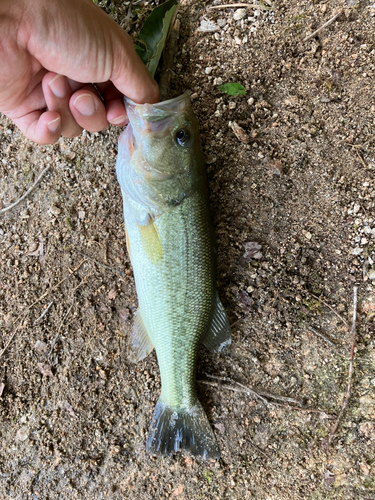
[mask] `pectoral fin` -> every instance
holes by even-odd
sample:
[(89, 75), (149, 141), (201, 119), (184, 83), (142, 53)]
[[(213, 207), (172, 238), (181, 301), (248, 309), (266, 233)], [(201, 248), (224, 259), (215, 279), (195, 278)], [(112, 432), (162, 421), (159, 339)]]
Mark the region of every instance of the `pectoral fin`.
[(131, 256), (130, 245), (128, 233), (126, 226), (125, 224), (125, 226), (126, 243), (126, 244), (130, 259), (131, 261)]
[(138, 362), (144, 358), (152, 351), (154, 347), (150, 339), (144, 324), (141, 316), (139, 310), (138, 310), (135, 316), (135, 320), (133, 329), (131, 337), (131, 343), (128, 356), (130, 361), (134, 362)]
[(231, 341), (231, 334), (229, 321), (225, 311), (219, 298), (216, 292), (216, 299), (214, 312), (209, 330), (205, 336), (202, 341), (203, 345), (210, 350), (215, 352), (219, 352), (223, 351), (226, 347), (230, 345)]
[(154, 221), (149, 214), (144, 224), (138, 223), (138, 227), (140, 235), (141, 242), (143, 250), (149, 259), (151, 263), (155, 264), (163, 260), (163, 251), (162, 247), (159, 233)]

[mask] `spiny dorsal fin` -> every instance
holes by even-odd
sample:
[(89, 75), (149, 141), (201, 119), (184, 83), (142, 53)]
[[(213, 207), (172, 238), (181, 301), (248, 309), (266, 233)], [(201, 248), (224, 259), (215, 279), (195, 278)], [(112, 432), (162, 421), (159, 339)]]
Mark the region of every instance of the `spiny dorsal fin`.
[(154, 347), (150, 339), (144, 324), (141, 316), (139, 310), (137, 310), (135, 317), (134, 325), (131, 337), (131, 344), (129, 348), (129, 352), (128, 356), (130, 361), (134, 362), (138, 362), (144, 358), (152, 351)]
[(210, 327), (202, 341), (203, 345), (210, 350), (216, 352), (220, 352), (230, 345), (231, 341), (231, 335), (230, 326), (228, 318), (216, 291), (216, 296), (215, 307)]

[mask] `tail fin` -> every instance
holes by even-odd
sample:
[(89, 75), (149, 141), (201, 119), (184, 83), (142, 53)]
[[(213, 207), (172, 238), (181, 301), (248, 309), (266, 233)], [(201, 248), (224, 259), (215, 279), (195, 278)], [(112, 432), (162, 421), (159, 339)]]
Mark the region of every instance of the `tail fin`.
[(168, 406), (159, 400), (156, 405), (147, 440), (146, 448), (148, 452), (169, 455), (182, 449), (188, 450), (192, 455), (201, 456), (205, 459), (212, 458), (216, 459), (220, 458), (220, 452), (213, 432), (206, 415), (198, 399), (195, 405), (190, 408), (178, 411)]

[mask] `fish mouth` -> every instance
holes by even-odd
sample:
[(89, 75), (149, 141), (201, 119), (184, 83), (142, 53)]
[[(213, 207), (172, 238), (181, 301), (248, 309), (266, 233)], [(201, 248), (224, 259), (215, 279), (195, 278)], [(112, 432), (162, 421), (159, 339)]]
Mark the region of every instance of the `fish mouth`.
[(175, 98), (155, 104), (138, 104), (126, 97), (124, 99), (127, 115), (136, 135), (141, 135), (150, 133), (160, 137), (168, 133), (169, 127), (176, 117), (186, 112), (191, 106), (190, 99), (187, 94), (183, 94)]
[(132, 117), (135, 122), (137, 117), (143, 121), (151, 124), (156, 123), (180, 114), (187, 110), (190, 106), (190, 99), (187, 94), (183, 94), (178, 97), (154, 104), (138, 104), (126, 97), (124, 99), (125, 105), (130, 122), (133, 124)]

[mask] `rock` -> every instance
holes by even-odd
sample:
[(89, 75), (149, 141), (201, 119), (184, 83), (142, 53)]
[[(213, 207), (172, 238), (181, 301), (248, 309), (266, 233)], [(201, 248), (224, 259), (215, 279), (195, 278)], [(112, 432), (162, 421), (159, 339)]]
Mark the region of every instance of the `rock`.
[(243, 128), (238, 125), (236, 121), (230, 121), (228, 125), (232, 130), (239, 141), (245, 144), (247, 144), (251, 141), (249, 137)]
[(352, 249), (350, 253), (354, 255), (358, 255), (363, 252), (363, 249), (359, 247), (355, 247), (357, 248)]
[(44, 342), (37, 340), (34, 346), (34, 349), (39, 353), (43, 353), (47, 352), (48, 348), (47, 344)]
[(240, 8), (236, 10), (233, 15), (233, 19), (236, 21), (243, 19), (246, 15), (247, 11), (246, 12), (246, 8)]
[(29, 430), (27, 426), (23, 426), (17, 431), (16, 436), (16, 440), (22, 442), (29, 438)]

